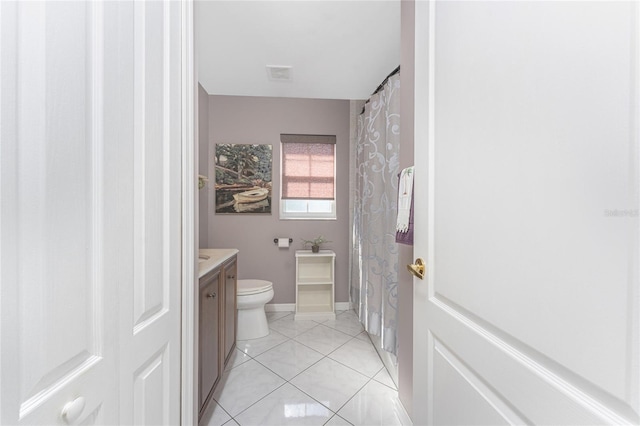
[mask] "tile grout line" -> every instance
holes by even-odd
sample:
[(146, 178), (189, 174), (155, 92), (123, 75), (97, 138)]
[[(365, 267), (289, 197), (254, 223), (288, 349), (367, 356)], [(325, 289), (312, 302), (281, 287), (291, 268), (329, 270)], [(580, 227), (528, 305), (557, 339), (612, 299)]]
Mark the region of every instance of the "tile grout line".
[[(323, 356), (317, 361), (313, 363), (303, 370), (297, 373), (291, 380), (318, 363), (329, 356), (326, 355), (294, 339), (299, 335), (303, 334), (323, 324), (316, 322), (316, 325), (293, 337), (287, 336), (270, 327), (268, 328), (286, 337), (288, 339), (270, 348), (259, 354), (252, 356), (247, 353), (240, 351), (256, 362), (280, 378), (285, 381), (285, 382), (240, 412), (236, 416), (241, 414), (257, 404), (273, 393), (287, 384), (289, 384), (299, 391), (326, 408), (333, 414), (328, 421), (338, 414), (307, 393), (300, 389), (288, 380), (281, 376), (270, 368), (259, 361), (256, 358), (282, 345), (287, 342), (292, 341), (302, 345), (311, 350)], [(235, 416), (232, 416), (216, 401), (221, 408), (230, 416), (233, 421), (239, 424)], [(287, 315), (272, 322), (279, 321), (287, 316)], [(334, 351), (343, 346), (342, 345), (337, 348)], [(351, 341), (351, 339), (344, 343), (346, 344), (349, 341)], [(332, 350), (329, 354), (334, 352)], [(245, 364), (243, 363), (239, 365)]]
[(336, 412), (336, 414), (343, 408), (360, 392), (374, 379), (370, 378), (367, 382), (364, 383), (360, 389), (359, 389), (341, 406), (339, 408)]
[[(254, 358), (247, 354), (250, 358), (277, 376), (285, 381), (285, 382), (240, 412), (236, 415), (239, 415), (246, 411), (279, 389), (288, 384), (329, 410), (333, 415), (329, 417), (328, 421), (338, 414), (329, 407), (327, 407), (315, 398), (296, 386), (295, 384), (291, 383), (291, 380), (304, 372), (324, 359), (329, 357), (307, 346), (300, 342), (298, 342), (293, 338), (289, 338), (288, 340), (258, 355)], [(255, 358), (289, 341), (294, 341), (323, 356), (319, 360), (313, 363), (303, 370), (298, 373), (289, 381), (265, 365)], [(236, 423), (240, 424), (236, 419), (236, 417), (232, 416), (221, 406), (220, 406)]]
[[(226, 373), (252, 360), (285, 382), (283, 383), (244, 409), (235, 416), (231, 416), (228, 411), (221, 406), (218, 401), (214, 399), (218, 405), (230, 418), (225, 425), (232, 421), (239, 425), (236, 417), (245, 412), (287, 384), (291, 385), (295, 389), (327, 409), (332, 414), (327, 421), (322, 424), (326, 424), (334, 418), (337, 417), (351, 425), (353, 424), (337, 413), (342, 409), (372, 381), (382, 385), (396, 392), (397, 390), (374, 378), (382, 371), (387, 369), (384, 365), (370, 377), (352, 367), (330, 357), (330, 355), (334, 353), (355, 339), (365, 341), (359, 337), (365, 330), (358, 332), (355, 336), (338, 329), (317, 321), (315, 325), (299, 333), (295, 328), (292, 330), (295, 336), (291, 337), (277, 330), (271, 328), (271, 324), (289, 317), (291, 313), (284, 316), (269, 322), (269, 329), (286, 338), (285, 340), (253, 356), (246, 352), (237, 348), (234, 349), (249, 358), (243, 362), (223, 372)], [(367, 379), (365, 383), (356, 391), (335, 411), (325, 405), (312, 396), (295, 385), (291, 381), (325, 359), (328, 359), (361, 375)], [(258, 360), (257, 358), (282, 345), (291, 341), (301, 345), (310, 350), (320, 355), (322, 357), (297, 373), (289, 380), (286, 379)], [(348, 337), (348, 340), (325, 354), (297, 340), (298, 337), (316, 328), (319, 325), (323, 325), (330, 330), (338, 332)], [(366, 341), (373, 346), (370, 335)], [(350, 311), (346, 310), (337, 315), (338, 317)], [(379, 357), (376, 350), (376, 355)]]
[[(252, 404), (244, 409), (235, 416), (238, 416), (245, 412), (268, 396), (275, 392), (279, 389), (281, 388), (289, 382), (287, 381), (286, 381), (279, 386), (256, 401)], [(239, 424), (235, 417), (232, 416), (232, 418), (235, 422)]]

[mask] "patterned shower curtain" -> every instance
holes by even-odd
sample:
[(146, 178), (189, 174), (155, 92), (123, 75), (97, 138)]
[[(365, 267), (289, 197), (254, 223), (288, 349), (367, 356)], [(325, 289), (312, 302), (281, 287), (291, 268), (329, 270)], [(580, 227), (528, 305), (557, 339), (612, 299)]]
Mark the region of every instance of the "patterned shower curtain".
[(395, 241), (397, 210), (397, 193), (399, 166), (399, 113), (400, 75), (396, 74), (388, 79), (381, 91), (371, 97), (365, 106), (364, 112), (358, 117), (357, 132), (353, 237), (354, 243), (350, 297), (367, 332), (381, 338), (381, 347), (395, 355), (397, 351), (397, 303), (398, 247)]

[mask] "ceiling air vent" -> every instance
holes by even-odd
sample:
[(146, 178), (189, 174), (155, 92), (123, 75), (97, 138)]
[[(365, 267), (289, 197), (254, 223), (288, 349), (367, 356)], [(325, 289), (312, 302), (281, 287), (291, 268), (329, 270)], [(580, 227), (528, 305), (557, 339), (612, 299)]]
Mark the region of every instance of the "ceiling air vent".
[(284, 66), (266, 65), (269, 81), (292, 81), (292, 66)]

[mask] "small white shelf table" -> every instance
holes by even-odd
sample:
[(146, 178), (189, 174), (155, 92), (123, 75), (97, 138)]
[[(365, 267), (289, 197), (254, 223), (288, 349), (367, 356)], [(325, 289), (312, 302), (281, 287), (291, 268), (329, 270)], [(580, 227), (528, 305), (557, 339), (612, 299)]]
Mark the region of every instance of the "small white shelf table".
[(335, 253), (331, 250), (320, 250), (317, 254), (309, 250), (297, 250), (295, 254), (296, 260), (296, 307), (295, 320), (328, 320), (335, 319), (335, 306), (334, 302), (335, 286), (334, 278), (335, 262)]

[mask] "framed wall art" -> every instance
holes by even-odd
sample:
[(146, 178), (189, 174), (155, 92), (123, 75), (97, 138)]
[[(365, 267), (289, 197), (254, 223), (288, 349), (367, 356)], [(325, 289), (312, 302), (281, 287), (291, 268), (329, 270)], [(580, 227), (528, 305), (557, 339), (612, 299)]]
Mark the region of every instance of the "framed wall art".
[(266, 144), (216, 144), (214, 157), (215, 167), (215, 213), (271, 214), (272, 183), (272, 145)]

